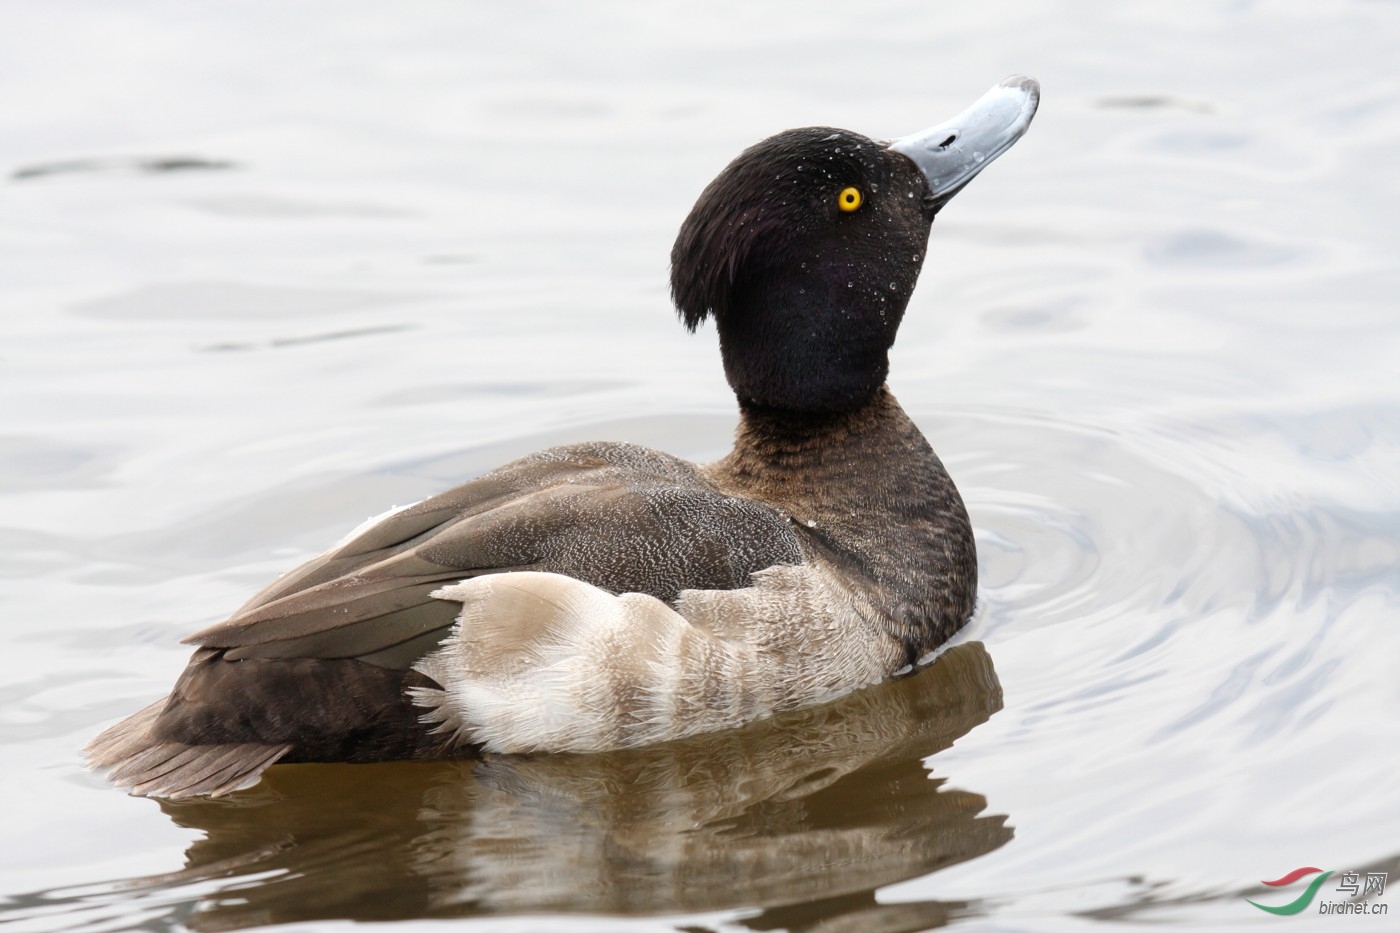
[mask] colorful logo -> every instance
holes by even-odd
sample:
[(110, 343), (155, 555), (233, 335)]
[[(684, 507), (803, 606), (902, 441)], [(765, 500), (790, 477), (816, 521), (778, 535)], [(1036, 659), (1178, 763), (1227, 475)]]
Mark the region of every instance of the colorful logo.
[(1326, 872), (1314, 867), (1300, 867), (1273, 881), (1262, 881), (1263, 884), (1273, 887), (1281, 887), (1290, 885), (1304, 876), (1322, 872), (1318, 877), (1312, 880), (1304, 891), (1292, 902), (1279, 906), (1268, 906), (1247, 899), (1250, 904), (1264, 911), (1278, 915), (1292, 915), (1300, 913), (1310, 905), (1322, 885), (1332, 872)]
[(1307, 888), (1291, 902), (1277, 906), (1270, 906), (1246, 899), (1252, 905), (1264, 911), (1281, 916), (1295, 915), (1309, 908), (1324, 882), (1336, 873), (1341, 879), (1335, 890), (1347, 896), (1342, 900), (1319, 902), (1317, 914), (1337, 914), (1387, 915), (1389, 904), (1369, 901), (1372, 894), (1378, 897), (1384, 895), (1388, 872), (1365, 872), (1349, 870), (1338, 873), (1313, 867), (1301, 867), (1275, 880), (1261, 882), (1271, 887), (1288, 886), (1309, 875), (1318, 875), (1307, 884)]

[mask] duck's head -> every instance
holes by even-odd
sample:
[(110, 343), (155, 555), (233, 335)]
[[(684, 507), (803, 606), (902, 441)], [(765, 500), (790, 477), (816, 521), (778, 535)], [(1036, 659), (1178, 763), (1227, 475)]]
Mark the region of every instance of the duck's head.
[(932, 220), (945, 203), (1025, 132), (1036, 109), (1040, 90), (1034, 79), (1018, 76), (1004, 80), (956, 118), (886, 144), (846, 130), (813, 127), (782, 132), (743, 151), (704, 191), (682, 226), (672, 253), (672, 297), (684, 321), (692, 331), (710, 315), (716, 320), (728, 380), (742, 403), (799, 411), (845, 411), (859, 408), (878, 391), (888, 374), (888, 353), (919, 274)]

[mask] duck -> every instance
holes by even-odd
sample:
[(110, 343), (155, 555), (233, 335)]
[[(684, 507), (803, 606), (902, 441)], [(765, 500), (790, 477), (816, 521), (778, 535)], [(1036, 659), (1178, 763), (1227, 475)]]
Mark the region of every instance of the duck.
[(933, 220), (950, 199), (1025, 133), (1039, 104), (1039, 83), (1020, 75), (1005, 79), (951, 120), (888, 142), (829, 126), (785, 130), (744, 150), (703, 190), (680, 229), (671, 253), (671, 298), (690, 332), (713, 320), (739, 417), (732, 450), (716, 463), (696, 464), (643, 446), (612, 442), (580, 443), (540, 451), (365, 524), (340, 544), (272, 582), (226, 619), (184, 639), (195, 651), (168, 695), (102, 731), (86, 748), (87, 763), (136, 796), (219, 796), (253, 785), (273, 763), (452, 758), (475, 755), (588, 753), (640, 747), (736, 727), (785, 711), (824, 702), (913, 669), (965, 626), (977, 606), (977, 559), (972, 524), (952, 477), (888, 387), (888, 355), (920, 273)]

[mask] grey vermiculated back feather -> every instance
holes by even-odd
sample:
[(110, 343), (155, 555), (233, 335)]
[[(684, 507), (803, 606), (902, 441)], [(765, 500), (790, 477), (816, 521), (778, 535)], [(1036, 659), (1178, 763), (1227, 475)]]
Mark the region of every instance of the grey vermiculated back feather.
[(675, 457), (628, 444), (595, 443), (546, 450), (508, 465), (453, 490), (387, 516), (331, 552), (274, 584), (226, 621), (200, 631), (185, 641), (229, 650), (228, 658), (366, 657), (451, 625), (456, 612), (452, 604), (431, 598), (432, 591), (482, 574), (529, 570), (563, 573), (615, 592), (644, 592), (668, 601), (683, 589), (743, 587), (754, 570), (801, 559), (791, 530), (772, 510), (718, 491), (699, 468)]

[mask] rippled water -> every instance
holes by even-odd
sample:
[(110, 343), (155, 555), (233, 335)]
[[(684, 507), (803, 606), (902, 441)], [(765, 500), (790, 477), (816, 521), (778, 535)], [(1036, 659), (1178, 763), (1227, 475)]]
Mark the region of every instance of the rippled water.
[[(746, 6), (242, 4), (28, 4), (1, 9), (0, 288), (0, 796), (0, 920), (15, 929), (229, 928), (463, 916), (480, 929), (1077, 929), (1156, 922), (1194, 929), (1253, 923), (1391, 928), (1394, 917), (1270, 917), (1244, 902), (1282, 903), (1293, 894), (1259, 885), (1300, 865), (1385, 873), (1399, 887), (1400, 606), (1400, 187), (1391, 168), (1400, 138), (1399, 8), (1378, 2), (1134, 4), (981, 3), (965, 9), (879, 3), (767, 13)], [(783, 127), (817, 122), (895, 136), (943, 118), (1017, 70), (1042, 79), (1045, 101), (1029, 135), (943, 212), (893, 360), (891, 384), (959, 481), (978, 532), (983, 581), (980, 614), (956, 646), (920, 674), (750, 729), (626, 755), (425, 765), (287, 766), (233, 798), (173, 804), (125, 797), (81, 769), (77, 749), (102, 726), (163, 693), (185, 662), (179, 637), (226, 614), (267, 579), (326, 546), (359, 521), (549, 443), (627, 439), (703, 460), (723, 453), (735, 418), (711, 332), (684, 334), (664, 293), (670, 238), (698, 190), (741, 147)]]

